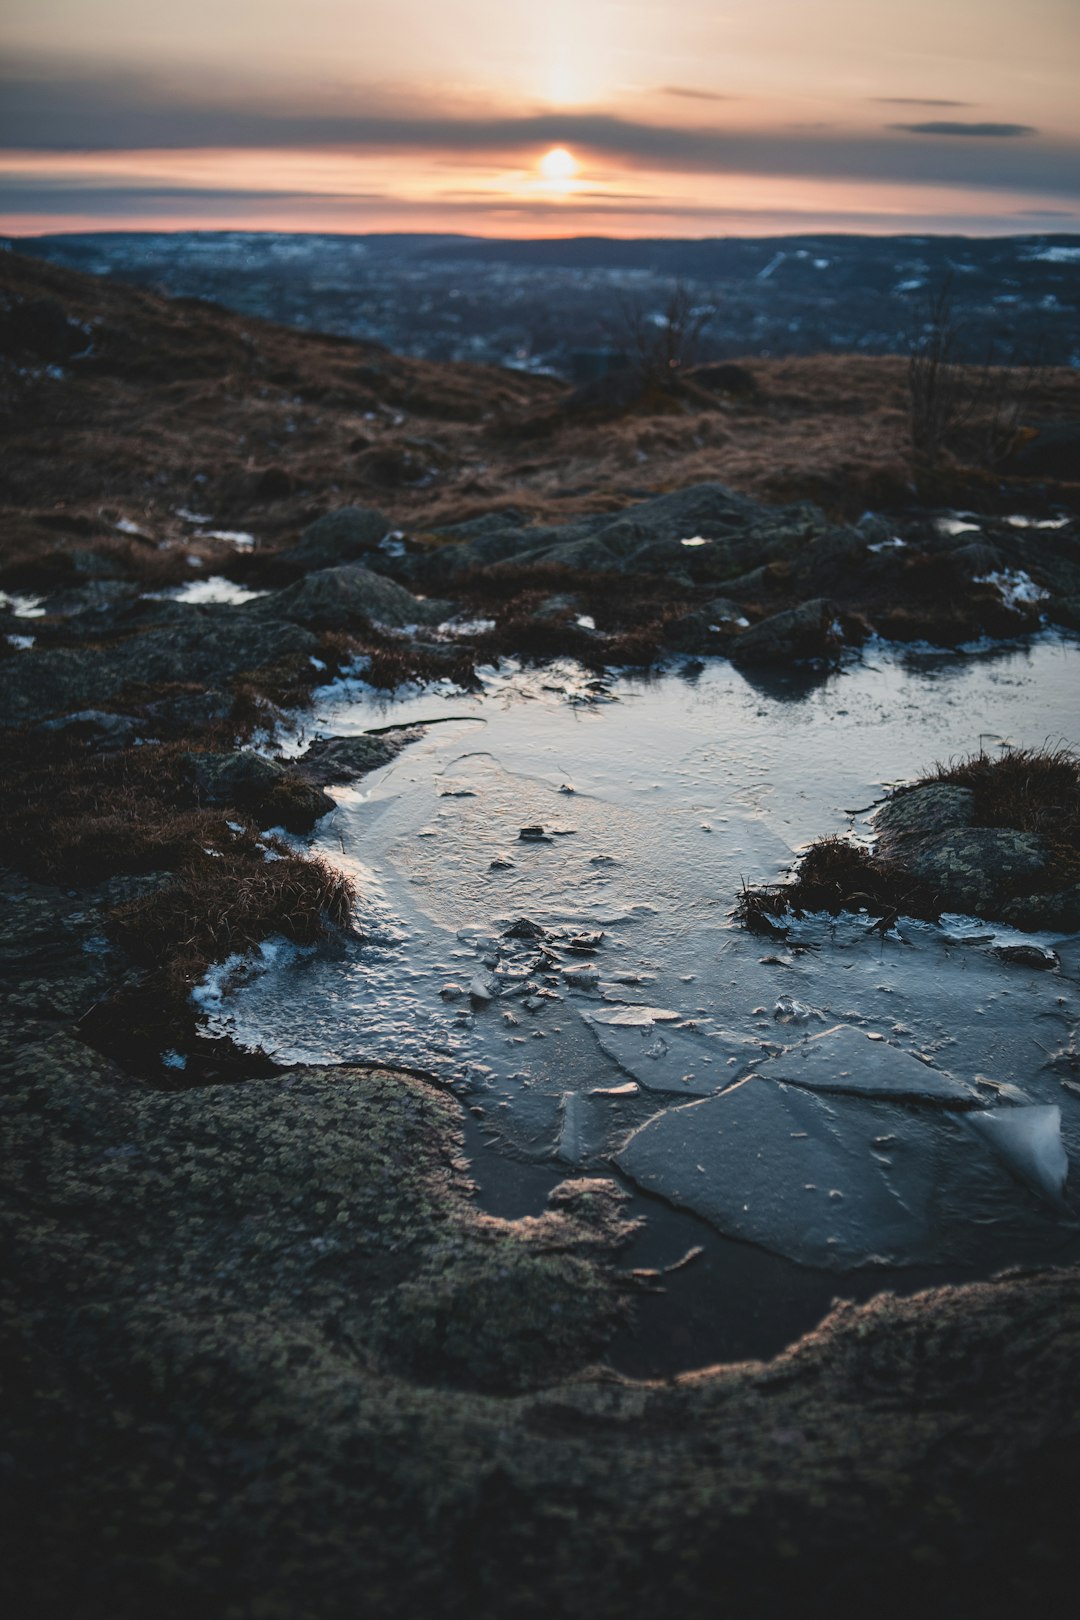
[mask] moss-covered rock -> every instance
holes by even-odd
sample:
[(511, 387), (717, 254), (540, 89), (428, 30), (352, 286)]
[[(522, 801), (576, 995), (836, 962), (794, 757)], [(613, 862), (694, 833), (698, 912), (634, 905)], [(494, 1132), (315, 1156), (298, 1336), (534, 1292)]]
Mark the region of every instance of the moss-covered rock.
[(879, 1614), (987, 1612), (1047, 1601), (1067, 1578), (1080, 1459), (1075, 1367), (1080, 1345), (1080, 1277), (1054, 1270), (835, 1310), (820, 1330), (771, 1363), (710, 1369), (663, 1384), (637, 1384), (598, 1369), (549, 1385), (548, 1375), (578, 1365), (602, 1337), (618, 1287), (602, 1258), (626, 1230), (608, 1183), (564, 1184), (534, 1221), (496, 1221), (475, 1211), (460, 1147), (457, 1104), (418, 1079), (386, 1071), (304, 1070), (263, 1082), (163, 1096), (124, 1084), (103, 1058), (57, 1035), (21, 1049), (4, 1090), (4, 1129), (11, 1151), (2, 1212), (19, 1286), (2, 1301), (9, 1397), (7, 1579), (37, 1613), (129, 1620), (148, 1612), (310, 1620), (612, 1616), (671, 1613), (712, 1620), (720, 1592), (744, 1615), (851, 1613), (871, 1596)]

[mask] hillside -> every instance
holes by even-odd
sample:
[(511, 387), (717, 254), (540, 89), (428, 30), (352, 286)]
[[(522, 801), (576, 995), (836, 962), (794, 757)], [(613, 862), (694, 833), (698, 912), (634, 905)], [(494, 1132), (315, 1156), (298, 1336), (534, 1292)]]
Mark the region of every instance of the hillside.
[[(575, 391), (553, 379), (491, 368), (403, 359), (373, 345), (287, 330), (194, 301), (171, 300), (10, 253), (0, 256), (0, 428), (4, 438), (3, 516), (7, 564), (65, 546), (116, 546), (126, 524), (160, 545), (191, 546), (193, 529), (209, 526), (250, 531), (263, 546), (285, 541), (330, 507), (352, 503), (378, 505), (403, 527), (430, 529), (507, 508), (548, 522), (573, 514), (616, 510), (642, 498), (710, 480), (764, 501), (813, 499), (837, 520), (922, 499), (1003, 511), (1040, 509), (1049, 499), (1076, 508), (1080, 488), (1068, 457), (1032, 458), (1031, 427), (1080, 419), (1080, 374), (1062, 367), (1005, 380), (1019, 398), (1024, 426), (1011, 461), (981, 466), (972, 430), (934, 467), (918, 466), (911, 453), (906, 362), (891, 357), (753, 360), (734, 368), (704, 368), (670, 391), (611, 380)], [(207, 524), (185, 522), (180, 510), (207, 514)], [(158, 553), (158, 572), (169, 573), (168, 550)]]

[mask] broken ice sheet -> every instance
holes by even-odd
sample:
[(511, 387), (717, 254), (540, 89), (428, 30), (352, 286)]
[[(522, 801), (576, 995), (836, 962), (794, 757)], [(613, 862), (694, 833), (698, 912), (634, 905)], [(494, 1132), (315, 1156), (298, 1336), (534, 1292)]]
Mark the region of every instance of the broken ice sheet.
[(975, 1101), (975, 1095), (969, 1088), (945, 1072), (930, 1067), (909, 1053), (849, 1025), (837, 1025), (787, 1048), (784, 1052), (761, 1066), (761, 1077), (783, 1081), (817, 1090), (854, 1092), (869, 1096), (901, 1098), (924, 1098), (961, 1105)]
[(678, 1021), (683, 1015), (673, 1010), (636, 1004), (619, 1005), (614, 1010), (599, 1010), (588, 1015), (590, 1021), (608, 1026), (623, 1027), (648, 1027), (657, 1022), (665, 1022)]
[[(703, 1096), (710, 1095), (739, 1078), (762, 1051), (756, 1042), (741, 1037), (683, 1033), (668, 1026), (657, 1030), (649, 1020), (617, 1020), (609, 1014), (583, 1014), (604, 1052), (616, 1062), (623, 1071), (649, 1090)], [(639, 1013), (643, 1009), (633, 1008), (625, 1011)]]
[(1058, 1228), (1052, 1214), (1010, 1176), (999, 1158), (964, 1127), (963, 1118), (944, 1108), (924, 1109), (842, 1095), (825, 1095), (752, 1076), (715, 1097), (667, 1110), (636, 1130), (616, 1157), (617, 1166), (642, 1188), (703, 1217), (725, 1235), (749, 1241), (807, 1265), (842, 1271), (870, 1264), (968, 1263), (983, 1255), (1004, 1263), (1024, 1240), (1034, 1236), (1042, 1246)]
[(1061, 1139), (1061, 1109), (1055, 1105), (1007, 1108), (976, 1112), (969, 1116), (969, 1124), (1000, 1156), (1005, 1163), (1022, 1181), (1059, 1208), (1064, 1207), (1064, 1190), (1069, 1168), (1068, 1157)]

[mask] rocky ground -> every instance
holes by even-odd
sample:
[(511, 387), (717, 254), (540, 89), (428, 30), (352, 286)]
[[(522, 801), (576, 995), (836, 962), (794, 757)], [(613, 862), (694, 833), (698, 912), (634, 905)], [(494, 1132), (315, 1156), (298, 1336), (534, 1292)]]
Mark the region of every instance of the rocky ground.
[[(8, 255), (0, 263), (3, 310), (5, 792), (4, 1091), (9, 1164), (2, 1218), (17, 1263), (3, 1304), (9, 1378), (9, 1578), (37, 1614), (395, 1615), (712, 1614), (722, 1599), (745, 1615), (853, 1607), (1010, 1609), (1060, 1589), (1080, 1461), (1075, 1373), (1080, 1303), (1075, 1272), (1051, 1270), (840, 1310), (776, 1362), (713, 1369), (664, 1384), (636, 1384), (602, 1367), (604, 1347), (634, 1300), (619, 1254), (631, 1231), (614, 1182), (578, 1179), (556, 1187), (542, 1216), (509, 1222), (480, 1214), (471, 1195), (458, 1102), (421, 1076), (382, 1069), (282, 1070), (201, 1035), (185, 996), (207, 963), (275, 932), (329, 943), (350, 918), (349, 885), (265, 829), (310, 827), (327, 806), (325, 788), (387, 761), (408, 733), (321, 742), (289, 766), (262, 749), (275, 716), (343, 666), (390, 687), (408, 675), (470, 680), (479, 661), (570, 653), (595, 666), (720, 651), (750, 670), (849, 656), (870, 633), (947, 644), (1080, 622), (1079, 484), (1026, 463), (1035, 428), (993, 473), (959, 458), (922, 467), (907, 450), (902, 368), (888, 361), (762, 363), (652, 395), (578, 397), (549, 380), (414, 362), (93, 281)], [(948, 833), (1042, 829), (986, 820), (977, 784), (950, 783)], [(1064, 420), (1080, 398), (1076, 375), (1053, 371), (1040, 380), (1042, 417)], [(239, 588), (239, 601), (152, 595), (210, 575)], [(938, 522), (942, 499), (979, 506), (976, 529)], [(924, 863), (935, 853), (901, 818), (892, 831)]]

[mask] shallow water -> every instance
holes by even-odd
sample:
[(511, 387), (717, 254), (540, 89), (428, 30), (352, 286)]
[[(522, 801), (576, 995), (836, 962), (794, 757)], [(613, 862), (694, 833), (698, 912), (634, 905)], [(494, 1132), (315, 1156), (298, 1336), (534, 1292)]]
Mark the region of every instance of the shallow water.
[[(975, 1132), (963, 1117), (968, 1107), (1058, 1106), (1062, 1141), (1074, 1163), (1080, 1153), (1080, 1096), (1063, 1086), (1075, 1042), (1079, 941), (1037, 935), (1060, 950), (1062, 971), (1045, 973), (1001, 963), (989, 947), (1006, 932), (960, 917), (938, 927), (907, 922), (882, 941), (862, 917), (806, 921), (777, 947), (733, 927), (729, 913), (741, 883), (775, 879), (808, 840), (836, 830), (870, 836), (872, 808), (892, 784), (974, 748), (1080, 740), (1080, 647), (1049, 636), (1028, 647), (959, 658), (870, 650), (861, 663), (818, 680), (794, 676), (750, 680), (719, 660), (655, 678), (596, 681), (572, 665), (488, 674), (482, 696), (427, 691), (391, 701), (343, 681), (321, 694), (317, 729), (340, 736), (397, 723), (438, 720), (390, 766), (337, 793), (338, 811), (320, 824), (318, 847), (357, 876), (362, 940), (326, 954), (267, 949), (256, 972), (215, 975), (202, 997), (216, 1025), (289, 1061), (387, 1060), (438, 1073), (468, 1097), (484, 1141), (509, 1158), (567, 1171), (617, 1167), (638, 1186), (691, 1213), (659, 1221), (679, 1244), (678, 1220), (702, 1216), (754, 1283), (797, 1261), (809, 1276), (879, 1267), (884, 1284), (934, 1266), (958, 1275), (1075, 1250), (1076, 1224), (993, 1132)], [(839, 1024), (909, 1055), (900, 1097), (820, 1092), (769, 1059)], [(545, 940), (500, 937), (520, 917), (544, 926)], [(824, 1064), (851, 1070), (850, 1050), (831, 1055), (826, 1036)], [(757, 1340), (763, 1344), (777, 1328), (766, 1309)], [(521, 839), (525, 827), (543, 828), (543, 840)]]

